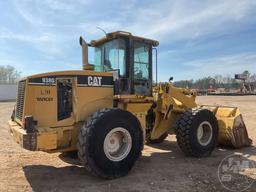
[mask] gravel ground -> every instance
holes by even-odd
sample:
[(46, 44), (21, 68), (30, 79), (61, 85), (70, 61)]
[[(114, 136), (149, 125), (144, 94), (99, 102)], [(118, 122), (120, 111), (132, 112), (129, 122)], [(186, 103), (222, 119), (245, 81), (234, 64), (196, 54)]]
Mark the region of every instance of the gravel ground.
[[(217, 191), (228, 191), (221, 184), (218, 179), (218, 167), (222, 160), (229, 155), (239, 152), (246, 155), (252, 162), (256, 161), (256, 152), (255, 143), (250, 147), (237, 150), (220, 148), (216, 148), (211, 157), (199, 159), (189, 157), (185, 157), (178, 147), (175, 140), (175, 136), (171, 135), (161, 144), (144, 147), (143, 155), (129, 174), (125, 177), (113, 180), (103, 180), (86, 172), (84, 168), (79, 166), (77, 159), (69, 157), (59, 153), (50, 154), (42, 152), (32, 152), (22, 149), (13, 141), (9, 135), (7, 122), (10, 116), (14, 103), (8, 102), (0, 103), (0, 187), (0, 191), (99, 191), (128, 191), (132, 192), (139, 191), (179, 191), (183, 192), (192, 191), (206, 192)], [(256, 142), (256, 124), (255, 120), (256, 110), (256, 96), (231, 97), (215, 96), (202, 96), (198, 98), (198, 104), (213, 104), (237, 106), (241, 109), (250, 137)], [(247, 191), (256, 191), (256, 181)], [(251, 175), (244, 172), (246, 177), (251, 178)], [(256, 170), (252, 169), (252, 170), (256, 176)]]

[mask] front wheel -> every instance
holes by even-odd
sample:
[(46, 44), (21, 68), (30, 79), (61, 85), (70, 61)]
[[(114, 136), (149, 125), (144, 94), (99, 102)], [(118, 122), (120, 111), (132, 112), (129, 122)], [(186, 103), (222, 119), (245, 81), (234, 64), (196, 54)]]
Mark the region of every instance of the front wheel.
[(140, 155), (143, 147), (143, 135), (141, 127), (139, 122), (136, 117), (129, 112), (119, 109), (103, 109), (96, 112), (91, 116), (80, 130), (78, 145), (78, 155), (80, 159), (87, 169), (100, 176), (104, 178), (112, 179), (126, 175), (132, 167)]
[(215, 116), (210, 110), (197, 108), (195, 109), (190, 109), (181, 114), (177, 121), (177, 125), (176, 134), (177, 142), (181, 150), (188, 156), (203, 157), (209, 156), (214, 149), (216, 145), (218, 136), (218, 124), (217, 120)]

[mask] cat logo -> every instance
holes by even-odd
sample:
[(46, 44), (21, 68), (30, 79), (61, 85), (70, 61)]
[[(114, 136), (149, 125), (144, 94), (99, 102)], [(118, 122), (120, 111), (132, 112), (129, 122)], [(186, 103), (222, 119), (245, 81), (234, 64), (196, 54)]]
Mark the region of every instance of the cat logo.
[(88, 86), (102, 86), (101, 82), (102, 78), (103, 77), (96, 77), (98, 76), (91, 77), (93, 76), (88, 76)]

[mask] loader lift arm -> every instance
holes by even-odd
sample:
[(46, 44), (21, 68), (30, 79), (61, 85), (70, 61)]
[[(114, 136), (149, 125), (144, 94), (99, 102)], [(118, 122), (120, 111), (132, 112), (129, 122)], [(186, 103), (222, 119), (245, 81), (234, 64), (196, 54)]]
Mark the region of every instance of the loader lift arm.
[(158, 86), (155, 91), (155, 97), (158, 98), (156, 107), (154, 110), (156, 118), (155, 119), (155, 123), (151, 133), (151, 139), (156, 139), (158, 138), (165, 133), (172, 127), (169, 126), (175, 126), (176, 119), (179, 114), (186, 111), (189, 108), (193, 108), (197, 107), (197, 105), (195, 101), (196, 96), (196, 92), (195, 91), (183, 88), (177, 88), (172, 85), (172, 83), (163, 83)]

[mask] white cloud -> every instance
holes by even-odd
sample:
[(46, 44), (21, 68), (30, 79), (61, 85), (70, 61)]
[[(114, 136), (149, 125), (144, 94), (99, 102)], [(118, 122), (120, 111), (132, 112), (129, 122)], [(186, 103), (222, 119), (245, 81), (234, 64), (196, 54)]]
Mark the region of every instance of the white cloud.
[[(16, 14), (16, 22), (21, 24), (23, 30), (13, 30), (10, 28), (0, 28), (0, 40), (15, 40), (24, 42), (28, 44), (46, 57), (41, 62), (46, 61), (50, 58), (57, 61), (69, 54), (77, 43), (76, 51), (81, 51), (77, 41), (79, 35), (83, 35), (87, 41), (100, 37), (104, 34), (95, 27), (100, 26), (108, 32), (119, 30), (125, 30), (130, 31), (134, 34), (156, 39), (160, 41), (160, 45), (169, 46), (173, 44), (177, 41), (181, 41), (192, 49), (197, 46), (195, 43), (196, 39), (209, 36), (217, 36), (228, 33), (232, 33), (236, 30), (242, 29), (244, 25), (255, 21), (256, 15), (255, 9), (256, 5), (256, 0), (205, 0), (193, 1), (185, 0), (149, 1), (145, 2), (132, 0), (122, 1), (115, 0), (109, 1), (77, 0), (17, 0), (13, 2), (15, 10), (12, 14)], [(222, 71), (214, 67), (222, 68), (222, 66), (233, 65), (232, 70), (228, 67), (224, 68), (232, 73), (246, 67), (251, 68), (254, 57), (254, 53), (230, 55), (219, 58), (199, 59), (189, 62), (184, 62), (184, 64), (195, 68), (185, 74), (191, 76), (192, 72), (199, 75), (200, 69)], [(179, 59), (176, 54), (177, 52), (174, 47), (173, 50), (168, 52), (159, 53), (159, 61), (164, 60), (161, 58), (172, 58), (172, 60)], [(9, 46), (6, 44), (0, 42), (2, 47)], [(238, 64), (243, 62), (243, 58), (245, 62), (242, 64)], [(208, 63), (207, 67), (203, 64)], [(27, 57), (31, 56), (28, 53)]]
[(42, 32), (38, 34), (21, 34), (15, 33), (7, 29), (1, 28), (0, 33), (0, 40), (4, 40), (6, 41), (2, 41), (1, 45), (4, 46), (8, 46), (9, 41), (19, 41), (21, 42), (30, 44), (31, 47), (33, 47), (39, 51), (46, 54), (51, 55), (60, 55), (63, 53), (63, 49), (66, 45), (63, 45), (65, 39), (63, 40), (62, 40), (53, 33), (50, 33)]
[(50, 37), (52, 34), (43, 33), (42, 35), (38, 36), (25, 35), (23, 34), (15, 33), (6, 28), (4, 28), (2, 27), (0, 31), (0, 39), (5, 39), (14, 40), (23, 41), (25, 42), (37, 44), (38, 43), (48, 43), (54, 38)]
[(165, 1), (158, 6), (136, 12), (137, 16), (131, 26), (141, 33), (161, 40), (166, 44), (165, 40), (171, 41), (197, 38), (201, 36), (226, 32), (238, 25), (240, 25), (245, 21), (242, 19), (246, 18), (246, 22), (254, 18), (250, 18), (251, 14), (255, 15), (256, 0), (246, 0), (242, 1), (238, 0), (212, 1), (205, 1), (203, 3), (197, 0), (198, 4), (193, 1), (177, 0), (179, 1)]
[(233, 55), (229, 55), (221, 57), (216, 57), (205, 59), (201, 59), (180, 63), (184, 66), (182, 67), (186, 67), (190, 70), (184, 71), (181, 73), (185, 76), (184, 77), (193, 78), (193, 76), (197, 76), (198, 78), (204, 76), (212, 76), (216, 74), (226, 75), (230, 75), (232, 76), (237, 73), (241, 73), (246, 70), (248, 70), (252, 73), (256, 73), (256, 53), (249, 52), (251, 53), (242, 53)]
[[(100, 3), (96, 1), (81, 1), (59, 0), (33, 1), (28, 1), (15, 3), (17, 10), (24, 19), (34, 25), (44, 27), (44, 30), (54, 30), (65, 27), (66, 30), (73, 32), (72, 27), (76, 29), (78, 28), (83, 29), (90, 35), (94, 36), (91, 31), (96, 32), (96, 26), (100, 26), (108, 31), (123, 30), (127, 30), (139, 35), (145, 35), (160, 40), (164, 45), (171, 41), (192, 39), (211, 34), (211, 35), (228, 32), (236, 26), (243, 24), (245, 17), (247, 21), (254, 19), (250, 16), (255, 15), (256, 1), (252, 0), (235, 0), (197, 1), (177, 0), (157, 2), (152, 2), (142, 6), (140, 2), (130, 1), (120, 2), (113, 0), (108, 3), (104, 2)], [(66, 17), (73, 17), (72, 22), (64, 22), (65, 19), (70, 20)], [(104, 17), (107, 12), (109, 17)], [(59, 13), (63, 18), (58, 17)], [(51, 19), (57, 17), (56, 20)], [(66, 33), (67, 31), (61, 32)]]

